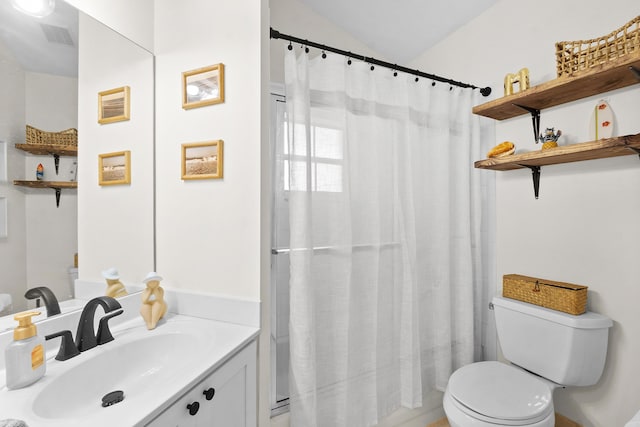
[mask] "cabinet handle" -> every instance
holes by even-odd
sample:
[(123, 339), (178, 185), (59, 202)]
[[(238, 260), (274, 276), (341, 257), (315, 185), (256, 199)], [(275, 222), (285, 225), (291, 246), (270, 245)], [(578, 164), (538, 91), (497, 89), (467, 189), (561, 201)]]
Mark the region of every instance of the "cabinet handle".
[(192, 403), (186, 406), (189, 411), (189, 414), (193, 416), (196, 415), (199, 409), (200, 404), (196, 401)]
[(215, 388), (210, 388), (206, 390), (202, 393), (204, 394), (207, 401), (211, 400), (214, 397), (215, 393)]

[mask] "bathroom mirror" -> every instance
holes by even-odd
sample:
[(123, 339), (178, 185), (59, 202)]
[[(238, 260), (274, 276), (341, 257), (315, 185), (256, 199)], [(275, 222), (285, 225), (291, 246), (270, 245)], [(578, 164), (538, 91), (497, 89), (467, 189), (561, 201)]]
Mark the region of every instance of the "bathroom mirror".
[[(23, 296), (28, 289), (38, 286), (49, 286), (60, 302), (61, 308), (78, 309), (81, 305), (66, 301), (72, 297), (74, 254), (78, 253), (78, 261), (81, 273), (83, 266), (82, 248), (78, 243), (78, 218), (83, 219), (84, 234), (95, 234), (95, 246), (99, 247), (101, 233), (98, 224), (101, 220), (79, 213), (78, 194), (83, 187), (97, 187), (97, 176), (92, 176), (98, 162), (94, 150), (109, 151), (109, 147), (95, 137), (99, 131), (111, 138), (115, 152), (121, 149), (122, 138), (114, 137), (118, 124), (101, 125), (95, 120), (95, 128), (85, 129), (86, 138), (78, 124), (78, 115), (97, 114), (97, 90), (94, 98), (86, 90), (84, 103), (77, 97), (87, 82), (78, 82), (78, 46), (110, 55), (102, 42), (118, 47), (118, 52), (125, 52), (119, 60), (136, 62), (136, 73), (141, 71), (140, 63), (144, 63), (145, 79), (153, 89), (153, 54), (61, 0), (56, 1), (55, 11), (47, 17), (34, 18), (17, 11), (8, 0), (0, 2), (0, 91), (3, 95), (0, 107), (0, 141), (4, 141), (7, 153), (0, 160), (6, 162), (7, 179), (0, 178), (0, 196), (6, 204), (7, 236), (0, 238), (0, 309), (2, 293), (11, 295), (11, 309), (0, 310), (0, 316), (22, 311), (34, 305)], [(25, 125), (30, 125), (42, 130), (56, 132), (71, 128), (79, 128), (79, 151), (90, 152), (89, 157), (60, 156), (57, 175), (53, 156), (31, 154), (16, 148), (15, 144), (25, 144)], [(136, 242), (136, 227), (147, 228), (154, 223), (153, 209), (148, 209), (144, 217), (133, 215), (127, 229), (128, 241), (123, 244), (150, 252), (143, 257), (141, 274), (154, 270), (153, 260), (154, 242), (148, 242), (148, 235), (141, 235), (145, 242)], [(44, 165), (44, 181), (79, 181), (79, 189), (61, 189), (58, 208), (55, 191), (50, 188), (27, 188), (14, 185), (13, 180), (35, 180), (38, 163)], [(130, 263), (131, 253), (92, 254), (92, 258), (104, 259), (103, 269)], [(137, 144), (138, 159), (153, 153), (153, 120), (148, 123), (150, 137), (127, 142)], [(153, 181), (139, 179), (131, 187), (137, 193), (153, 194)], [(137, 108), (143, 103), (153, 112), (153, 96), (135, 98), (135, 91), (132, 96)], [(92, 35), (91, 40), (80, 40), (79, 22), (83, 22)], [(140, 126), (140, 115), (132, 108), (131, 126)], [(83, 161), (89, 164), (84, 168), (91, 171), (91, 176), (82, 176)], [(118, 199), (117, 190), (100, 194)], [(118, 62), (118, 68), (126, 69), (125, 62)], [(93, 205), (93, 210), (109, 210)], [(146, 152), (138, 151), (144, 143)], [(96, 164), (91, 164), (93, 156)]]

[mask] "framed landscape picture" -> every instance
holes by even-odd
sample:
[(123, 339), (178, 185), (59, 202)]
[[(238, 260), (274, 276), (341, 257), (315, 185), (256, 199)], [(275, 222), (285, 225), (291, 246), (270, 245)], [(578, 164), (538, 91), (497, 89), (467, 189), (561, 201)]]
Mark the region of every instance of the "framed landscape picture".
[(130, 184), (131, 180), (130, 165), (130, 150), (103, 154), (99, 154), (99, 165), (98, 169), (99, 173), (99, 185), (111, 185)]
[(105, 91), (99, 92), (98, 97), (98, 121), (100, 124), (104, 124), (127, 120), (130, 118), (130, 90), (128, 86), (122, 87)]
[(203, 142), (182, 144), (182, 180), (201, 179), (219, 179), (223, 178), (223, 141), (221, 140)]
[(224, 102), (224, 64), (219, 64), (213, 65), (182, 73), (182, 86), (183, 92), (182, 105), (183, 109), (190, 109)]

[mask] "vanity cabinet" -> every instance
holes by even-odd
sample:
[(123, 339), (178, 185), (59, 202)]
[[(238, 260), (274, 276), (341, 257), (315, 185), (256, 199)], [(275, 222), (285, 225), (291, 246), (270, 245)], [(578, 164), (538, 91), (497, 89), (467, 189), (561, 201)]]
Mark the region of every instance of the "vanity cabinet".
[(256, 342), (252, 342), (171, 404), (156, 418), (146, 425), (150, 427), (248, 427), (255, 427), (257, 423), (257, 391), (256, 358), (257, 349)]

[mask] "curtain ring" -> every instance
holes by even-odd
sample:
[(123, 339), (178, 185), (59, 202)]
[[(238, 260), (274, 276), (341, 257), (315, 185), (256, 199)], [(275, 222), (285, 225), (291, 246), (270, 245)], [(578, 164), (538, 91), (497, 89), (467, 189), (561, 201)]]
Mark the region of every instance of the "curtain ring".
[(352, 64), (352, 62), (351, 58), (348, 58), (347, 64), (350, 65)]
[(305, 53), (309, 53), (309, 49), (308, 46), (305, 46)]
[(291, 41), (290, 42), (288, 46), (288, 50), (291, 51), (293, 49)]
[(327, 55), (326, 54), (323, 50), (322, 52), (322, 58), (325, 59)]

